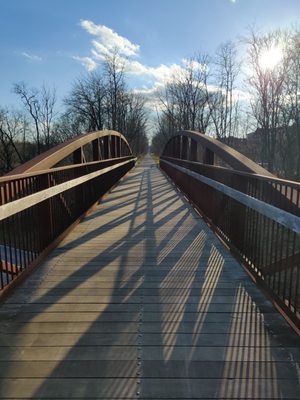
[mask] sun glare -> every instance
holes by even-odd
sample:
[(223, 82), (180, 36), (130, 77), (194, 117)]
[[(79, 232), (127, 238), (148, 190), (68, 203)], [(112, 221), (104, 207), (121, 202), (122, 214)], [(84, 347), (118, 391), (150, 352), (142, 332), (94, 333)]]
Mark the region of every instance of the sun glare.
[(264, 50), (260, 56), (259, 61), (260, 67), (264, 70), (271, 70), (275, 68), (281, 61), (283, 57), (283, 53), (281, 48), (278, 46), (273, 46), (269, 48), (265, 50)]

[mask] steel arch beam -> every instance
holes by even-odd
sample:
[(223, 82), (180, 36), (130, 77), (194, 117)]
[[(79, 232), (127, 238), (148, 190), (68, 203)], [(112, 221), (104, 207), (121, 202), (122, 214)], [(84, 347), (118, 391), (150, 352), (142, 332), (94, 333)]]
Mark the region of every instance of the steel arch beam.
[[(205, 134), (199, 132), (187, 130), (183, 130), (177, 132), (167, 143), (161, 156), (171, 156), (169, 157), (183, 158), (182, 155), (187, 154), (186, 150), (182, 151), (182, 148), (174, 155), (174, 149), (176, 149), (176, 144), (182, 146), (183, 141), (182, 138), (190, 138), (200, 144), (206, 149), (215, 154), (235, 170), (269, 176), (274, 176), (271, 173), (231, 147)], [(182, 156), (178, 157), (178, 152)]]
[(110, 130), (104, 130), (102, 131), (97, 131), (80, 135), (56, 146), (41, 154), (37, 156), (25, 163), (17, 167), (8, 173), (7, 176), (12, 175), (21, 174), (27, 172), (34, 172), (43, 170), (48, 169), (54, 166), (61, 161), (67, 157), (71, 155), (77, 150), (81, 149), (85, 144), (91, 143), (95, 140), (106, 137), (110, 136), (115, 137), (119, 137), (120, 139), (125, 145), (128, 155), (132, 155), (132, 152), (128, 142), (124, 136), (120, 133), (116, 131)]

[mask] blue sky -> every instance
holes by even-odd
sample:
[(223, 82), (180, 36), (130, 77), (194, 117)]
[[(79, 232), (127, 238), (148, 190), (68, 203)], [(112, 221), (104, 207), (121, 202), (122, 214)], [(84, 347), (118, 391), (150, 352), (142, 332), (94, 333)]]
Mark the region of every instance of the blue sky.
[(27, 82), (29, 86), (55, 85), (60, 100), (67, 94), (74, 80), (89, 70), (96, 69), (104, 54), (113, 46), (119, 46), (124, 56), (130, 59), (128, 80), (132, 87), (146, 91), (163, 82), (181, 60), (201, 51), (213, 53), (220, 43), (239, 38), (247, 33), (247, 27), (254, 24), (263, 31), (299, 23), (300, 13), (300, 0), (68, 0), (0, 0), (0, 50), (1, 54), (0, 69), (0, 106), (12, 105), (17, 106), (18, 100), (11, 90), (13, 83), (23, 81)]

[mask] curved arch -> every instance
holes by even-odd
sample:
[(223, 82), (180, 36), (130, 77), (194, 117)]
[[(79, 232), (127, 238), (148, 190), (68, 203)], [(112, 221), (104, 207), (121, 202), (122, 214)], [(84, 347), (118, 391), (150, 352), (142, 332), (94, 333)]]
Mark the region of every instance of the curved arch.
[[(10, 171), (7, 175), (12, 175), (21, 174), (27, 172), (34, 172), (51, 168), (64, 159), (79, 150), (81, 152), (82, 147), (87, 144), (91, 143), (95, 144), (95, 148), (99, 150), (99, 143), (98, 139), (102, 139), (107, 138), (107, 147), (113, 143), (109, 143), (109, 137), (117, 138), (114, 143), (119, 139), (119, 147), (118, 156), (131, 156), (132, 152), (128, 142), (122, 134), (116, 131), (110, 130), (104, 130), (102, 131), (97, 131), (84, 134), (78, 136), (58, 145), (39, 155), (34, 158)], [(104, 157), (104, 159), (111, 158), (109, 157)]]
[[(183, 153), (187, 155), (188, 143), (183, 144), (184, 140), (182, 138), (188, 138), (202, 145), (209, 153), (211, 155), (215, 154), (233, 168), (238, 171), (249, 172), (261, 175), (272, 176), (274, 175), (231, 147), (217, 140), (202, 133), (194, 131), (185, 130), (181, 131), (178, 131), (167, 143), (163, 151), (162, 155), (167, 156), (181, 158)], [(192, 142), (190, 146), (191, 147), (193, 146)]]

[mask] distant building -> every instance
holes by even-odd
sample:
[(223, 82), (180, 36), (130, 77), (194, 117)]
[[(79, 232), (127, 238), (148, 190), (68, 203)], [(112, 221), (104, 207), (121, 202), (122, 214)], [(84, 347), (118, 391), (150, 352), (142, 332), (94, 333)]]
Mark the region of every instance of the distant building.
[[(276, 150), (274, 156), (274, 173), (278, 176), (290, 179), (297, 179), (297, 165), (300, 155), (298, 151), (297, 138), (300, 134), (297, 130), (296, 125), (292, 125), (288, 127), (280, 127), (276, 129)], [(264, 158), (263, 145), (263, 138), (264, 132), (262, 128), (258, 128), (253, 132), (247, 134), (246, 138), (230, 137), (225, 138), (221, 141), (232, 147), (252, 160), (267, 169), (268, 169), (268, 160)]]

